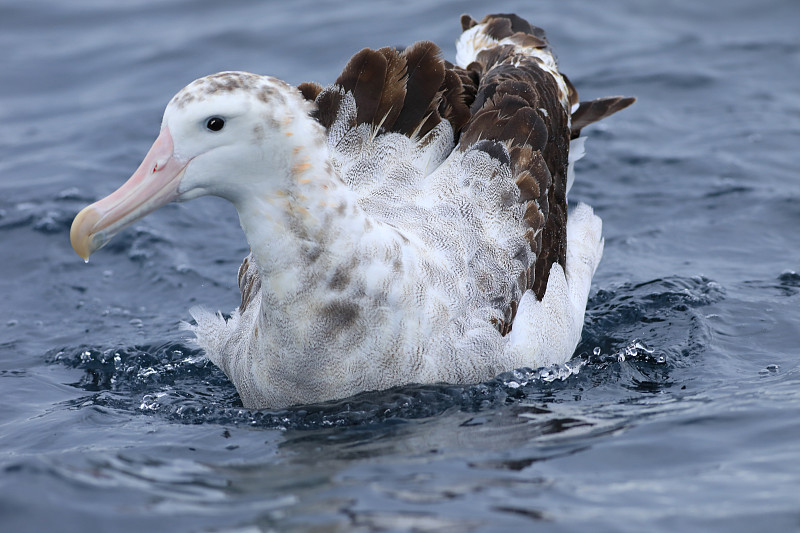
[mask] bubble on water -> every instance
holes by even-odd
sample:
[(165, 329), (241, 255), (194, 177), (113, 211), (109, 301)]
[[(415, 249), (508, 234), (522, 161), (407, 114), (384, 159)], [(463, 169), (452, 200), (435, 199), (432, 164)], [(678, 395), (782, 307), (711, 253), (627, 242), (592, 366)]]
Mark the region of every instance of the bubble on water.
[(145, 411), (156, 411), (160, 408), (159, 399), (160, 399), (167, 395), (166, 393), (158, 392), (159, 393), (147, 394), (143, 396), (139, 409)]
[(153, 375), (158, 374), (158, 371), (151, 367), (149, 367), (139, 370), (138, 375), (138, 377), (143, 378), (145, 378)]
[(778, 373), (780, 369), (779, 365), (775, 364), (769, 364), (764, 368), (759, 371), (759, 374), (763, 376), (767, 376), (769, 375)]

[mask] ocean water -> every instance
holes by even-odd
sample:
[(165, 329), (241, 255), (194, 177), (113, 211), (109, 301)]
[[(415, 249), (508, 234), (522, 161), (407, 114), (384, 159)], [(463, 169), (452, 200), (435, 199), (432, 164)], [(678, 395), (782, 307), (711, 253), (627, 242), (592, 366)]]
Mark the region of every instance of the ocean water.
[[(0, 4), (0, 394), (0, 532), (261, 532), (726, 531), (800, 531), (800, 51), (800, 4), (793, 0), (558, 1), (440, 2), (288, 2), (156, 0), (35, 0)], [(475, 386), (409, 386), (325, 404), (274, 411), (245, 411), (223, 373), (205, 361), (179, 326), (193, 304), (228, 312), (237, 306), (236, 269), (247, 248), (232, 206), (211, 197), (164, 208), (128, 229), (85, 265), (71, 250), (67, 231), (78, 209), (112, 191), (132, 173), (157, 134), (163, 108), (174, 93), (197, 76), (239, 68), (287, 80), (331, 82), (351, 55), (362, 48), (434, 40), (452, 60), (462, 11), (481, 18), (487, 12), (517, 12), (546, 29), (562, 66), (584, 99), (617, 94), (638, 96), (637, 105), (585, 131), (588, 140), (570, 199), (589, 203), (604, 220), (605, 255), (595, 278), (581, 343), (568, 366), (544, 369), (524, 369)]]

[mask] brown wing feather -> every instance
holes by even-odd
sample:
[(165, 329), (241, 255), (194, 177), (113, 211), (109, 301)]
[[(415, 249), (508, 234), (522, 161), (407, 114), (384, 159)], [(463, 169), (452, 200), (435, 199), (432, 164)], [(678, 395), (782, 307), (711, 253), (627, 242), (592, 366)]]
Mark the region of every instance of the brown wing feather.
[(407, 66), (405, 57), (394, 48), (386, 47), (378, 50), (386, 59), (387, 63), (383, 92), (380, 96), (380, 102), (373, 120), (374, 125), (380, 125), (385, 130), (392, 130), (397, 119), (401, 112), (406, 95)]
[(462, 14), (460, 18), (460, 22), (462, 27), (462, 31), (466, 31), (466, 30), (470, 29), (479, 23), (470, 16), (471, 15), (466, 14)]
[(367, 123), (373, 123), (381, 102), (388, 64), (386, 57), (378, 51), (367, 49), (363, 49), (352, 57), (335, 83), (347, 91), (352, 92), (357, 102), (357, 119), (358, 124)]
[(468, 96), (465, 92), (465, 88), (462, 79), (454, 69), (450, 68), (445, 70), (445, 77), (441, 91), (442, 95), (438, 110), (441, 117), (449, 121), (455, 132), (459, 132), (472, 116), (467, 103)]
[[(478, 89), (471, 108), (472, 118), (465, 127), (459, 143), (462, 150), (468, 149), (481, 139), (501, 140), (508, 149), (513, 174), (520, 189), (520, 201), (525, 204), (524, 224), (528, 227), (525, 236), (536, 258), (532, 268), (523, 274), (518, 282), (522, 291), (532, 288), (538, 299), (543, 297), (552, 264), (557, 262), (564, 266), (566, 255), (566, 181), (570, 132), (567, 114), (560, 102), (558, 85), (552, 75), (541, 67), (537, 59), (517, 52), (510, 44), (483, 50), (467, 69), (480, 75)], [(544, 32), (516, 16), (492, 15), (482, 20), (488, 26), (483, 30), (496, 39), (512, 37), (514, 41), (541, 48), (548, 47)], [(501, 332), (509, 328), (507, 323), (501, 327)]]
[(519, 33), (541, 38), (546, 46), (547, 44), (544, 32), (542, 29), (531, 25), (528, 21), (515, 14), (493, 14), (485, 16), (481, 23), (486, 23), (487, 25), (483, 32), (497, 40), (501, 40), (514, 34)]
[[(315, 99), (316, 107), (311, 114), (322, 126), (328, 129), (332, 126), (336, 119), (345, 94), (344, 90), (336, 86), (325, 88)], [(350, 126), (351, 128), (357, 124), (354, 119)]]
[(406, 95), (403, 108), (394, 125), (393, 130), (408, 135), (418, 132), (418, 136), (423, 136), (439, 123), (438, 104), (437, 94), (445, 79), (445, 71), (440, 49), (433, 43), (429, 41), (420, 41), (402, 51), (407, 65)]
[(298, 85), (298, 87), (305, 100), (311, 101), (315, 101), (320, 92), (323, 90), (322, 86), (314, 82), (304, 82)]
[[(536, 58), (520, 53), (511, 45), (498, 45), (480, 52), (474, 62), (458, 73), (462, 79), (463, 92), (471, 97), (471, 118), (464, 127), (458, 149), (484, 149), (492, 155), (486, 140), (502, 141), (507, 148), (513, 175), (520, 190), (520, 200), (525, 206), (524, 223), (527, 227), (525, 237), (536, 259), (530, 270), (522, 273), (518, 282), (521, 290), (532, 289), (539, 300), (543, 297), (552, 265), (558, 263), (564, 268), (566, 259), (566, 228), (567, 210), (566, 193), (569, 141), (578, 136), (582, 127), (608, 116), (630, 105), (636, 99), (618, 97), (604, 98), (582, 103), (570, 118), (561, 102), (566, 99), (571, 109), (579, 102), (577, 92), (569, 79), (562, 75), (568, 93), (564, 95), (556, 80)], [(519, 45), (550, 50), (544, 31), (515, 15), (499, 14), (486, 16), (480, 23), (486, 25), (481, 31), (495, 40), (506, 39)], [(502, 334), (509, 332), (518, 302), (511, 301), (506, 312), (506, 323), (497, 325)], [(464, 31), (479, 24), (466, 14), (460, 19)], [(469, 84), (463, 81), (468, 74), (478, 81), (476, 93), (469, 94)]]
[(356, 102), (357, 116), (352, 126), (367, 123), (382, 131), (390, 131), (423, 137), (445, 118), (453, 126), (456, 138), (471, 116), (470, 107), (477, 93), (478, 73), (470, 70), (456, 67), (442, 59), (440, 49), (433, 43), (423, 40), (401, 51), (388, 47), (377, 50), (364, 49), (352, 57), (334, 85), (321, 90), (317, 84), (303, 83), (298, 87), (306, 99), (315, 100), (316, 108), (311, 115), (328, 129), (336, 119), (344, 94), (351, 92)]
[(582, 128), (593, 123), (603, 119), (633, 104), (637, 100), (632, 97), (613, 96), (609, 97), (600, 98), (590, 101), (580, 102), (578, 109), (572, 115), (571, 134), (572, 138), (578, 137)]

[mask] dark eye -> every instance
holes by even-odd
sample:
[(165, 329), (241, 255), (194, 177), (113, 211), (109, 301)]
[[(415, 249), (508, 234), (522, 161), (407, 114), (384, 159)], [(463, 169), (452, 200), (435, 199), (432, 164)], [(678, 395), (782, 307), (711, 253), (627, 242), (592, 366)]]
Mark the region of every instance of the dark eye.
[(206, 122), (206, 127), (208, 130), (216, 132), (221, 130), (225, 123), (224, 119), (220, 117), (209, 117)]

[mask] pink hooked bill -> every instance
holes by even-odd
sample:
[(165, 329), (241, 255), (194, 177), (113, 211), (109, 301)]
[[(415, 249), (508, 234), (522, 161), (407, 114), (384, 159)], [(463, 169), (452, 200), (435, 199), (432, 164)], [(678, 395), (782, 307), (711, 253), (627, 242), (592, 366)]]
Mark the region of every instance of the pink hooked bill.
[(169, 128), (165, 126), (136, 171), (121, 187), (108, 196), (88, 206), (79, 212), (72, 224), (70, 234), (71, 243), (76, 253), (87, 261), (92, 253), (102, 247), (117, 233), (137, 220), (178, 197), (178, 186), (189, 161), (176, 157)]

